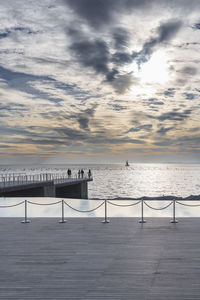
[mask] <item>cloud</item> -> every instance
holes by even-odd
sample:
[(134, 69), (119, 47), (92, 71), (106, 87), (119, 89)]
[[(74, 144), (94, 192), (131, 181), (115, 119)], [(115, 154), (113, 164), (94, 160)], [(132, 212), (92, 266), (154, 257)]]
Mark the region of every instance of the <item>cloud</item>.
[(199, 31), (200, 27), (200, 23), (196, 23), (192, 26), (194, 29), (198, 29)]
[(167, 42), (171, 40), (177, 33), (180, 29), (183, 23), (179, 20), (173, 19), (160, 24), (156, 31), (157, 35), (157, 36), (151, 38), (146, 42), (144, 44), (141, 51), (137, 54), (136, 59), (137, 60), (139, 67), (141, 63), (144, 63), (149, 60), (152, 54), (156, 47), (157, 46), (165, 42)]
[(125, 12), (129, 11), (134, 8), (144, 7), (148, 2), (148, 0), (107, 0), (108, 1), (102, 0), (65, 0), (64, 2), (73, 9), (73, 11), (77, 14), (83, 19), (87, 21), (89, 25), (97, 29), (101, 28), (101, 27), (112, 23), (119, 14)]
[(117, 28), (114, 28), (112, 33), (114, 42), (114, 48), (118, 50), (121, 49), (125, 50), (123, 49), (127, 47), (128, 47), (130, 39), (130, 34), (125, 28), (119, 27), (115, 27)]
[(188, 100), (194, 100), (195, 99), (197, 95), (193, 93), (184, 93), (185, 99)]
[(134, 82), (133, 76), (130, 74), (125, 74), (123, 75), (117, 75), (111, 82), (112, 86), (114, 87), (116, 92), (120, 94), (124, 94), (128, 89), (130, 89)]
[(148, 132), (151, 131), (152, 127), (152, 124), (143, 124), (145, 125), (141, 125), (136, 127), (131, 128), (127, 131), (125, 133), (135, 132), (139, 132), (143, 130)]
[(175, 88), (168, 88), (165, 92), (164, 90), (164, 95), (169, 97), (173, 97), (175, 93)]
[(160, 121), (167, 121), (165, 120), (172, 121), (182, 121), (188, 118), (190, 115), (192, 111), (191, 109), (187, 109), (182, 112), (180, 112), (175, 109), (173, 111), (167, 112), (164, 113), (158, 116), (156, 116), (148, 115), (149, 118), (156, 119)]
[(158, 131), (157, 129), (157, 133), (163, 135), (164, 135), (169, 131), (173, 130), (175, 128), (173, 127), (161, 127)]
[(156, 105), (164, 105), (164, 102), (162, 101), (158, 101), (158, 99), (156, 98), (150, 98), (149, 101), (151, 104)]

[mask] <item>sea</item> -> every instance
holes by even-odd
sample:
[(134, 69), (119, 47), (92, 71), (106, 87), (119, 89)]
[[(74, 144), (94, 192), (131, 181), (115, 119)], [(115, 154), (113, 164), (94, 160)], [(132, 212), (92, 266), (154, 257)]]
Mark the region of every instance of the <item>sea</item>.
[[(200, 164), (147, 164), (131, 163), (128, 167), (123, 164), (78, 164), (56, 165), (4, 165), (0, 166), (0, 175), (8, 173), (11, 174), (15, 173), (19, 174), (60, 173), (65, 173), (70, 168), (72, 172), (72, 177), (76, 177), (79, 169), (83, 169), (86, 175), (89, 169), (92, 173), (93, 181), (88, 183), (88, 200), (65, 199), (66, 201), (74, 210), (68, 206), (65, 207), (65, 212), (68, 217), (104, 217), (104, 204), (96, 210), (92, 211), (94, 208), (99, 206), (105, 200), (110, 200), (107, 208), (108, 216), (113, 217), (139, 217), (141, 213), (140, 202), (138, 205), (128, 206), (137, 202), (133, 199), (143, 197), (161, 197), (160, 201), (148, 201), (149, 207), (144, 207), (144, 212), (147, 217), (168, 217), (172, 215), (172, 205), (167, 208), (162, 210), (163, 206), (164, 207), (171, 203), (165, 200), (165, 196), (188, 197), (192, 195), (200, 195)], [(53, 205), (39, 205), (29, 204), (29, 215), (32, 217), (59, 217), (61, 212), (60, 203)], [(25, 198), (2, 198), (0, 200), (0, 217), (23, 216), (24, 212), (23, 205), (10, 208), (1, 208), (1, 206), (17, 204)], [(184, 217), (200, 217), (200, 207), (197, 206), (200, 202), (196, 201), (190, 202), (182, 202), (193, 206), (177, 204), (176, 212), (177, 216)], [(30, 202), (40, 204), (56, 203), (59, 199), (47, 198), (29, 198)]]

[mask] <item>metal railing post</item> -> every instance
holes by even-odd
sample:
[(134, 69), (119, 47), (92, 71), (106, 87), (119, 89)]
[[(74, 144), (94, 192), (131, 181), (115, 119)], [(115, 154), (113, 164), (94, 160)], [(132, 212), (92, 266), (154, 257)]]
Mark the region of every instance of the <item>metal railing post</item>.
[(27, 215), (27, 200), (25, 200), (25, 219), (20, 223), (30, 223), (30, 220), (28, 220)]
[(107, 217), (107, 200), (105, 200), (105, 207), (104, 205), (105, 209), (105, 216), (103, 221), (101, 222), (105, 224), (107, 223), (111, 223), (110, 222)]
[(66, 220), (64, 218), (64, 201), (63, 199), (61, 203), (62, 205), (62, 216), (60, 221), (58, 222), (61, 223), (66, 223)]
[(140, 219), (139, 223), (146, 223), (146, 220), (144, 220), (144, 200), (141, 200), (141, 221)]
[(172, 223), (178, 223), (177, 219), (176, 221), (176, 217), (175, 212), (176, 214), (175, 206), (176, 200), (173, 200), (173, 218), (171, 222)]

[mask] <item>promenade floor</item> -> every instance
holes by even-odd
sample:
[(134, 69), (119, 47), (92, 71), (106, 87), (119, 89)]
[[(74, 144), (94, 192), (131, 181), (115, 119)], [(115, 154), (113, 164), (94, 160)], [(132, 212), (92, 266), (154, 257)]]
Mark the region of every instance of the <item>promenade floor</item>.
[(4, 300), (11, 299), (19, 300), (27, 299), (31, 300), (44, 299), (54, 300), (58, 299), (83, 300), (166, 300), (172, 299), (187, 300), (200, 299), (200, 218), (180, 218), (178, 224), (171, 224), (169, 218), (149, 218), (144, 225), (139, 224), (137, 218), (112, 218), (110, 224), (102, 224), (100, 219), (94, 218), (71, 218), (64, 224), (59, 224), (55, 218), (33, 218), (30, 224), (21, 224), (19, 218), (0, 218), (0, 299)]

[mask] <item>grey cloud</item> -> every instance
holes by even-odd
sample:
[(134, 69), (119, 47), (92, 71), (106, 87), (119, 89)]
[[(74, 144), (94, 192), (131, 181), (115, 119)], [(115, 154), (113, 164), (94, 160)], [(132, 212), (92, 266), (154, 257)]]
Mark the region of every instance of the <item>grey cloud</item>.
[(158, 131), (157, 129), (157, 133), (163, 135), (164, 135), (169, 131), (173, 130), (175, 128), (173, 127), (161, 127)]
[(151, 104), (156, 105), (164, 105), (164, 102), (160, 101), (159, 102), (157, 98), (150, 98), (149, 101)]
[(119, 104), (109, 104), (109, 106), (111, 106), (114, 111), (120, 111), (125, 110), (128, 108), (125, 106), (123, 106)]
[(136, 58), (138, 62), (139, 65), (144, 62), (148, 61), (152, 54), (156, 46), (157, 46), (162, 43), (170, 41), (174, 35), (178, 32), (182, 25), (182, 22), (179, 20), (168, 20), (167, 22), (163, 23), (161, 23), (159, 27), (157, 29), (157, 37), (153, 37), (148, 40), (143, 46), (142, 50), (138, 53)]
[(193, 26), (194, 29), (198, 29), (199, 31), (200, 27), (200, 23), (195, 23)]
[(131, 74), (126, 74), (122, 75), (117, 75), (111, 83), (112, 85), (115, 89), (117, 93), (122, 94), (126, 92), (132, 85), (134, 82), (133, 78)]
[(164, 113), (159, 116), (156, 117), (150, 116), (150, 118), (154, 118), (159, 120), (160, 121), (164, 121), (168, 120), (173, 121), (182, 121), (188, 118), (190, 115), (192, 111), (188, 109), (189, 110), (184, 110), (183, 112), (179, 112), (175, 110), (174, 110), (170, 112)]
[(72, 8), (79, 16), (87, 21), (92, 27), (99, 28), (104, 25), (106, 24), (110, 24), (118, 14), (124, 12), (129, 11), (134, 8), (143, 7), (150, 1), (146, 0), (106, 0), (108, 1), (102, 0), (64, 0), (64, 2)]
[(134, 128), (131, 128), (127, 131), (124, 133), (137, 132), (138, 132), (142, 130), (149, 131), (147, 132), (151, 131), (152, 127), (152, 124), (143, 124), (145, 125), (141, 125)]
[(185, 99), (188, 100), (194, 100), (195, 99), (197, 95), (192, 93), (184, 93)]
[(133, 61), (133, 58), (131, 54), (124, 52), (117, 52), (113, 54), (111, 61), (117, 65), (122, 65), (130, 63)]
[(109, 72), (108, 65), (107, 67), (109, 60), (109, 49), (105, 41), (101, 40), (93, 40), (93, 41), (84, 39), (86, 40), (78, 41), (74, 41), (70, 48), (72, 52), (72, 53), (76, 54), (77, 58), (79, 59), (80, 63), (87, 67), (91, 67), (98, 73), (104, 74), (108, 74)]
[(168, 88), (165, 92), (164, 90), (164, 95), (169, 97), (173, 97), (175, 93), (175, 88)]
[(34, 31), (29, 28), (25, 27), (13, 27), (9, 29), (5, 29), (4, 31), (0, 32), (0, 39), (3, 39), (8, 37), (12, 34), (16, 32), (22, 32), (26, 34), (37, 34), (38, 32), (39, 31)]
[(193, 76), (197, 74), (197, 68), (195, 67), (189, 66), (185, 66), (184, 68), (179, 71), (179, 72), (184, 73), (184, 74)]
[(113, 35), (114, 44), (114, 48), (118, 50), (119, 49), (124, 49), (124, 47), (127, 47), (129, 43), (129, 39), (130, 39), (129, 33), (126, 29), (122, 28), (118, 28), (118, 27), (114, 29), (112, 33)]

